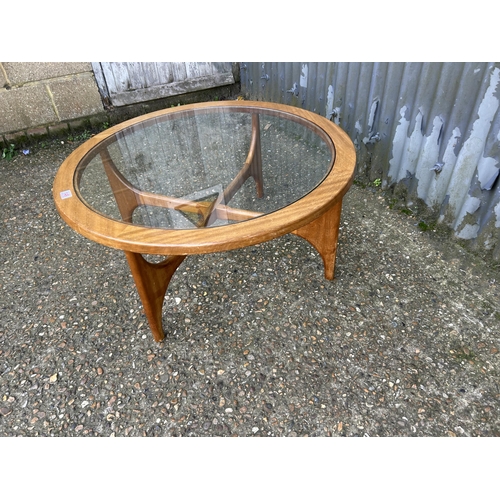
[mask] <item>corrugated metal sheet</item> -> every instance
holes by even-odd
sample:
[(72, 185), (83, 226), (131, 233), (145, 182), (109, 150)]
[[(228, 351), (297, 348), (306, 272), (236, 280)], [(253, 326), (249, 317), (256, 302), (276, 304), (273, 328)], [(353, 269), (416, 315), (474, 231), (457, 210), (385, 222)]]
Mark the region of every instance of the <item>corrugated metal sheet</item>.
[(358, 156), (358, 178), (381, 179), (383, 186), (404, 193), (408, 202), (417, 199), (422, 200), (435, 215), (436, 220), (451, 227), (457, 237), (470, 241), (478, 249), (490, 251), (494, 258), (500, 258), (500, 185), (499, 178), (500, 146), (500, 126), (499, 97), (500, 63), (337, 63), (333, 62), (259, 63), (241, 64), (242, 90), (248, 98), (290, 104), (310, 110), (327, 117), (345, 129), (356, 145)]

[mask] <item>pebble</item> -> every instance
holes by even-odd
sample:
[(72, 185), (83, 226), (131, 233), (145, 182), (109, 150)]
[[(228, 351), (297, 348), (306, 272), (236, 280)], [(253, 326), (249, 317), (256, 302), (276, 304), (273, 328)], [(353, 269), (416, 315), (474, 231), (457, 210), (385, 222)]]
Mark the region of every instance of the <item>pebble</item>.
[(7, 416), (12, 413), (12, 408), (8, 407), (0, 407), (0, 416), (4, 416), (3, 417)]

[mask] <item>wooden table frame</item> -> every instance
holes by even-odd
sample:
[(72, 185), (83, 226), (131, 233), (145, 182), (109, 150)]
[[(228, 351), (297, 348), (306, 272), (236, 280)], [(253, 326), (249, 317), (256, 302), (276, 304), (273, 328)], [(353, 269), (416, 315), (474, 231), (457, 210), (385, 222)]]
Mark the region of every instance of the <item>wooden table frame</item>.
[[(187, 105), (151, 113), (117, 125), (93, 137), (73, 152), (61, 166), (54, 181), (53, 190), (54, 201), (62, 218), (79, 233), (99, 243), (124, 250), (155, 341), (160, 342), (165, 336), (162, 325), (162, 310), (165, 294), (172, 276), (187, 255), (217, 252), (250, 246), (290, 233), (296, 234), (309, 242), (322, 257), (326, 280), (334, 278), (338, 234), (343, 196), (352, 184), (355, 166), (355, 151), (351, 140), (339, 127), (317, 114), (289, 106), (263, 102), (241, 101), (228, 101)], [(252, 117), (252, 139), (246, 160), (239, 173), (217, 198), (209, 202), (176, 198), (142, 191), (127, 181), (115, 166), (107, 149), (110, 144), (116, 141), (116, 134), (147, 119), (158, 117), (173, 118), (177, 115), (184, 115), (215, 112), (215, 107), (229, 111), (250, 113)], [(264, 195), (260, 141), (259, 114), (279, 116), (300, 123), (318, 134), (330, 146), (332, 161), (329, 172), (318, 186), (299, 200), (275, 212), (264, 214), (230, 207), (228, 203), (238, 190), (250, 177), (254, 178), (258, 198)], [(111, 219), (93, 210), (81, 197), (78, 186), (86, 159), (91, 151), (100, 155), (123, 222)], [(200, 229), (166, 229), (137, 226), (131, 223), (134, 210), (143, 205), (166, 207), (188, 213), (197, 218), (196, 224)], [(161, 263), (150, 263), (142, 254), (167, 255)], [(236, 224), (209, 227), (217, 218), (240, 222)]]

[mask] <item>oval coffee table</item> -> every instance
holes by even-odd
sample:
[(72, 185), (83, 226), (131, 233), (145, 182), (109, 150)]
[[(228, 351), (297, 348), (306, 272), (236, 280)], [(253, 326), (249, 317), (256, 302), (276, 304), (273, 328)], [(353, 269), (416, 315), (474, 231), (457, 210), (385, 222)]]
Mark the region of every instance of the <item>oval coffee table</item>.
[[(152, 113), (121, 123), (93, 137), (75, 150), (61, 165), (53, 185), (54, 200), (61, 217), (77, 232), (94, 241), (124, 251), (155, 340), (163, 341), (162, 306), (168, 285), (175, 271), (187, 255), (219, 252), (250, 246), (290, 233), (303, 237), (314, 246), (323, 259), (326, 279), (333, 279), (342, 200), (353, 180), (355, 165), (355, 151), (351, 140), (339, 127), (317, 114), (289, 106), (262, 102), (240, 101), (223, 101), (180, 106)], [(150, 256), (168, 256), (159, 263)]]

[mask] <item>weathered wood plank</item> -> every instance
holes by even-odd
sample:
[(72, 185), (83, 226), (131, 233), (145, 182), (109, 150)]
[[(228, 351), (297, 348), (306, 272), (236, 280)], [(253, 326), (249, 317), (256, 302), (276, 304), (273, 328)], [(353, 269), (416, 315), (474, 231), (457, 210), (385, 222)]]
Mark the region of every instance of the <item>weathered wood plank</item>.
[(93, 63), (97, 83), (103, 97), (108, 99), (115, 106), (122, 106), (159, 98), (168, 97), (234, 83), (234, 79), (231, 62), (132, 62), (128, 63), (112, 62)]
[(111, 94), (112, 103), (116, 106), (120, 106), (132, 104), (140, 102), (179, 95), (187, 93), (221, 86), (235, 84), (233, 73), (227, 73), (225, 74), (218, 74), (199, 77), (186, 80), (173, 82), (169, 84), (142, 89), (137, 89), (117, 94)]

